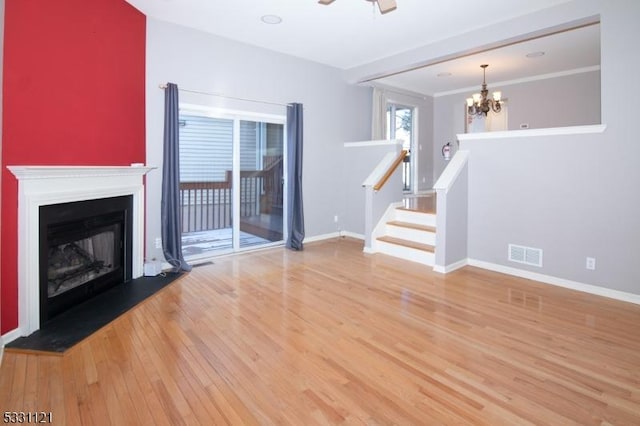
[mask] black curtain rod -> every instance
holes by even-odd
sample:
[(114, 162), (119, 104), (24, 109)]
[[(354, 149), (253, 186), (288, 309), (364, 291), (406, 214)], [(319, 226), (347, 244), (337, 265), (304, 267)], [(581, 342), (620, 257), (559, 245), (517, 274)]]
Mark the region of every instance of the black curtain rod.
[[(185, 89), (178, 87), (179, 92), (180, 91), (198, 94), (202, 94), (212, 96), (225, 98), (243, 101), (253, 102), (273, 105), (282, 106), (287, 106), (290, 104), (286, 104), (280, 103), (267, 101), (255, 99), (246, 98), (230, 96), (218, 93), (200, 91), (188, 89)], [(160, 84), (158, 88), (164, 89), (168, 88), (166, 83), (164, 84)]]

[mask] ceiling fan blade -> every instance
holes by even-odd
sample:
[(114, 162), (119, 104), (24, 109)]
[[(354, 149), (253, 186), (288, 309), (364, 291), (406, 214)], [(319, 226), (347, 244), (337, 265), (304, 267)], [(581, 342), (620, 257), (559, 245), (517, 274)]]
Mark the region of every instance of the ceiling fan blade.
[(392, 11), (396, 9), (397, 5), (395, 0), (377, 0), (377, 1), (381, 15)]
[(331, 4), (334, 0), (319, 0), (318, 3), (325, 5), (327, 5)]

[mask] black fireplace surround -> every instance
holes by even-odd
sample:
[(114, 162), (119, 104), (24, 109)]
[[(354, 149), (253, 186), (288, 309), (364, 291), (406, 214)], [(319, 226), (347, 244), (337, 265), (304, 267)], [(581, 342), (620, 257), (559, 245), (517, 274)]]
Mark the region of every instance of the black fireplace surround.
[(132, 215), (133, 197), (129, 195), (41, 206), (39, 214), (39, 232), (40, 322), (41, 326), (53, 317), (109, 288), (132, 279)]

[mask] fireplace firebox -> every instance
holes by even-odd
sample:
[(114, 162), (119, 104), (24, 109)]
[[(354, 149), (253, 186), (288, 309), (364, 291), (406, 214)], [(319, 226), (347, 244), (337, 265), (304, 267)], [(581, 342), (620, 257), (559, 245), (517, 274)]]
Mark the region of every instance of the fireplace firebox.
[(109, 288), (132, 279), (132, 220), (133, 198), (131, 195), (40, 206), (39, 222), (40, 226), (39, 278), (40, 284), (40, 325), (44, 324), (53, 317)]

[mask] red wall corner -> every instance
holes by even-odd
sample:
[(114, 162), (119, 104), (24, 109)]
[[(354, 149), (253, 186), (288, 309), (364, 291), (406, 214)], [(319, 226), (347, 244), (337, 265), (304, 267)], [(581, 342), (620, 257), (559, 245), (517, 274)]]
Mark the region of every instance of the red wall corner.
[(4, 334), (18, 327), (17, 246), (17, 181), (7, 169), (6, 165), (125, 165), (145, 161), (145, 57), (146, 17), (124, 0), (21, 0), (6, 2), (5, 11), (2, 153), (2, 233), (0, 334)]

